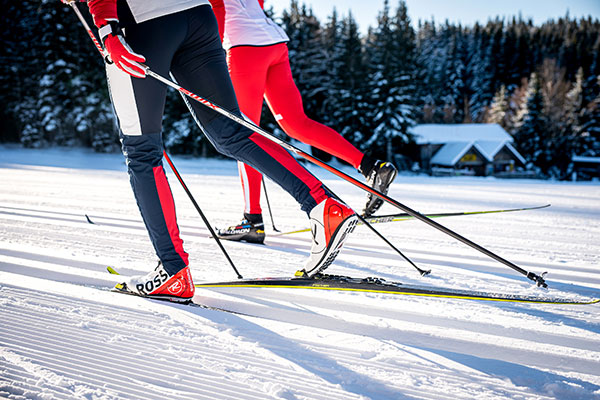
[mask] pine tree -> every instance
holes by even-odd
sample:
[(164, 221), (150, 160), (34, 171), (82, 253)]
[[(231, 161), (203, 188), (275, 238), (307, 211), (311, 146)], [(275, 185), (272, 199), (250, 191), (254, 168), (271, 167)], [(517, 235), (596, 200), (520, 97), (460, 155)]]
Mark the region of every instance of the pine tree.
[(583, 80), (582, 91), (582, 108), (580, 118), (581, 130), (581, 134), (584, 139), (584, 146), (582, 155), (595, 156), (600, 156), (600, 35), (596, 40), (593, 50), (594, 58), (590, 66), (587, 78)]
[(507, 126), (507, 113), (509, 108), (508, 103), (508, 96), (506, 87), (503, 84), (495, 94), (490, 108), (486, 120), (487, 123), (493, 123), (498, 124), (504, 128), (508, 127)]
[(414, 78), (415, 35), (410, 23), (405, 2), (401, 0), (396, 14), (390, 19), (388, 2), (385, 0), (383, 10), (378, 17), (378, 25), (375, 31), (371, 33), (369, 43), (370, 69), (369, 80), (371, 87), (371, 99), (376, 111), (373, 117), (373, 133), (363, 146), (372, 149), (375, 154), (391, 160), (393, 153), (393, 144), (399, 147), (410, 140), (408, 130), (414, 123), (414, 96), (415, 88), (412, 82)]
[(336, 52), (332, 54), (331, 62), (343, 65), (339, 72), (332, 92), (334, 96), (330, 101), (333, 112), (333, 118), (337, 123), (334, 127), (346, 139), (359, 148), (364, 142), (364, 138), (370, 127), (369, 117), (370, 111), (370, 104), (365, 98), (368, 93), (365, 80), (366, 70), (363, 53), (362, 39), (356, 21), (350, 12), (341, 22), (340, 40), (340, 46)]
[(437, 33), (435, 23), (426, 21), (422, 25), (420, 21), (416, 37), (416, 83), (416, 118), (418, 122), (425, 123), (431, 123), (435, 121), (436, 107), (436, 100), (440, 91), (438, 82), (436, 82), (434, 75), (434, 63), (433, 56), (436, 50), (436, 39)]
[(572, 135), (574, 137), (579, 137), (582, 131), (581, 117), (583, 109), (583, 89), (584, 77), (583, 68), (579, 68), (576, 76), (576, 80), (573, 86), (566, 95), (565, 108), (565, 127), (568, 135)]
[[(527, 102), (521, 113), (519, 120), (516, 126), (516, 131), (514, 137), (517, 149), (523, 156), (529, 164), (530, 167), (536, 166), (546, 170), (549, 166), (545, 163), (543, 150), (544, 142), (543, 138), (547, 128), (548, 122), (544, 113), (544, 101), (542, 93), (540, 81), (536, 73), (533, 73), (529, 80), (527, 95)], [(542, 161), (544, 165), (540, 165)]]

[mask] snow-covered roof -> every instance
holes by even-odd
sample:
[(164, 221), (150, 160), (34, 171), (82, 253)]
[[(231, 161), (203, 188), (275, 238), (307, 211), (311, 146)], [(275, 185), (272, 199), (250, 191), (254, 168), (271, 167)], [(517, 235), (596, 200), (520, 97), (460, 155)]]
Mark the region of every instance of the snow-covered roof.
[[(511, 143), (505, 143), (506, 147), (518, 158), (521, 163), (525, 165), (527, 163), (524, 157), (513, 147)], [(494, 155), (495, 157), (495, 154)]]
[(475, 148), (488, 162), (492, 161), (486, 152), (480, 147), (478, 143), (472, 141), (470, 142), (454, 142), (445, 144), (440, 150), (435, 153), (430, 162), (434, 164), (446, 166), (454, 166), (470, 149)]
[(413, 127), (411, 131), (415, 138), (417, 144), (438, 144), (454, 142), (488, 141), (505, 142), (513, 142), (512, 137), (499, 124), (423, 124)]
[(522, 163), (526, 165), (526, 161), (512, 145), (509, 141), (503, 141), (487, 140), (479, 141), (475, 141), (485, 152), (488, 159), (493, 160), (496, 155), (505, 147)]

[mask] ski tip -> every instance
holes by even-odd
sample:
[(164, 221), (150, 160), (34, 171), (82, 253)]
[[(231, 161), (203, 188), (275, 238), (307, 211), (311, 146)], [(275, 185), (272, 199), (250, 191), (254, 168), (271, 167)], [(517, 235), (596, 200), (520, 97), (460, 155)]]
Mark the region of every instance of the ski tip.
[(85, 215), (86, 219), (88, 223), (93, 224), (95, 223), (89, 218), (89, 217), (86, 213)]
[(112, 268), (113, 267), (108, 266), (107, 269), (107, 271), (111, 274), (116, 275), (120, 275), (117, 271)]

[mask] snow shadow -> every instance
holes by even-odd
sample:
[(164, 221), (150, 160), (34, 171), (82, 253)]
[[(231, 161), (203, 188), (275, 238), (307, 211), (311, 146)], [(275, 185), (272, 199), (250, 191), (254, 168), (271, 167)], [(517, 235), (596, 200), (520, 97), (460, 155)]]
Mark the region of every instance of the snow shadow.
[(235, 336), (247, 341), (260, 343), (261, 347), (319, 377), (333, 385), (337, 385), (346, 391), (375, 400), (380, 399), (386, 399), (409, 400), (414, 398), (387, 386), (384, 381), (379, 381), (353, 371), (340, 364), (336, 361), (324, 355), (306, 348), (295, 341), (284, 337), (272, 331), (241, 317), (217, 311), (212, 311), (208, 314), (206, 310), (189, 310), (199, 316), (232, 330)]
[(600, 396), (596, 393), (600, 390), (600, 386), (575, 378), (550, 372), (543, 371), (520, 364), (513, 363), (496, 359), (488, 359), (462, 353), (458, 353), (441, 350), (434, 350), (423, 348), (423, 350), (431, 351), (456, 362), (486, 374), (508, 380), (516, 386), (521, 387), (525, 387), (541, 395), (552, 396), (558, 399), (600, 399)]
[[(592, 321), (574, 318), (566, 315), (555, 312), (547, 311), (537, 308), (533, 308), (529, 305), (520, 305), (507, 303), (501, 305), (502, 308), (517, 313), (533, 316), (553, 323), (566, 325), (572, 327), (595, 333), (600, 335), (600, 324)], [(570, 306), (579, 308), (584, 307), (591, 311), (591, 307), (599, 307), (598, 303), (591, 305), (583, 305)]]

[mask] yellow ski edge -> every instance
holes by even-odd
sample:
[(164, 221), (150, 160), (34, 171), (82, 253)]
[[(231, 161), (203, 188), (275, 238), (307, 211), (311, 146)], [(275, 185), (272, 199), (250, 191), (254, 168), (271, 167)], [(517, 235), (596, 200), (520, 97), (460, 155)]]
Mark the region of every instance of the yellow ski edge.
[(281, 288), (302, 289), (325, 290), (355, 292), (363, 292), (414, 296), (438, 298), (458, 299), (465, 300), (492, 301), (519, 303), (570, 305), (582, 305), (595, 304), (600, 302), (600, 298), (588, 301), (584, 301), (580, 302), (576, 301), (571, 302), (549, 301), (529, 299), (494, 298), (471, 296), (466, 296), (447, 294), (436, 294), (408, 292), (380, 290), (373, 289), (340, 288), (324, 286), (308, 286), (286, 285), (267, 285), (245, 284), (195, 284), (196, 288), (250, 288)]

